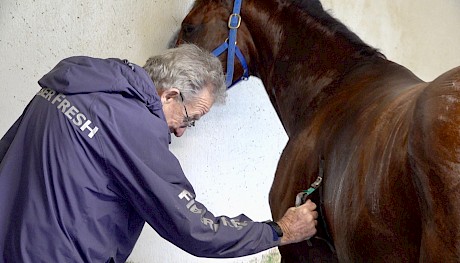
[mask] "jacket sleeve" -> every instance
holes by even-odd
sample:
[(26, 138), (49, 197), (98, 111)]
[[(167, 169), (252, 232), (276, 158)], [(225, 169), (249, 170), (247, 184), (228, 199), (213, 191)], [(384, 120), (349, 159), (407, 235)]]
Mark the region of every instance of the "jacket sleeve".
[(99, 137), (104, 148), (105, 158), (109, 175), (114, 178), (121, 194), (134, 208), (156, 231), (161, 236), (187, 252), (196, 256), (221, 258), (226, 257), (238, 257), (256, 253), (278, 245), (279, 241), (273, 234), (271, 227), (263, 223), (254, 222), (243, 214), (232, 218), (225, 216), (215, 216), (201, 203), (197, 200), (193, 189), (189, 182), (186, 178), (177, 159), (169, 150), (169, 138), (167, 125), (165, 121), (134, 104), (126, 108), (120, 106), (107, 112), (117, 110), (106, 117), (101, 118), (101, 129), (105, 133), (111, 133)]
[(0, 141), (0, 163), (1, 163), (13, 140), (15, 136), (22, 119), (23, 116), (21, 115), (9, 129), (5, 135), (4, 135)]
[(0, 141), (0, 163), (1, 163), (15, 137), (19, 127), (21, 123), (24, 116), (24, 113), (28, 110), (30, 103), (31, 102), (26, 106), (21, 115), (9, 129), (5, 135), (4, 135)]

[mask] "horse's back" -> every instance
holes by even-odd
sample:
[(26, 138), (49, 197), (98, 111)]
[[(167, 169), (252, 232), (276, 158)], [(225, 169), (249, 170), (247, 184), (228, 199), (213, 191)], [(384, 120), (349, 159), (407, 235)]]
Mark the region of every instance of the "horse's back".
[(421, 262), (456, 262), (460, 261), (460, 139), (460, 66), (441, 75), (428, 85), (418, 97), (415, 107), (413, 121), (409, 135), (409, 154), (412, 166), (415, 171), (414, 179), (418, 193), (422, 219)]

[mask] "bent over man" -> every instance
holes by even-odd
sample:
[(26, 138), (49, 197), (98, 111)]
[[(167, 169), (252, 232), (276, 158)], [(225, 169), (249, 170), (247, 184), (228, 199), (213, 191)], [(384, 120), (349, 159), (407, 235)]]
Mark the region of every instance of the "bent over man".
[(144, 68), (121, 59), (100, 59), (80, 56), (64, 59), (38, 82), (41, 88), (0, 142), (0, 262), (125, 262), (132, 250), (145, 222), (164, 238), (193, 255), (204, 257), (236, 257), (256, 253), (272, 247), (305, 240), (315, 234), (316, 205), (309, 201), (301, 206), (289, 209), (280, 221), (262, 223), (253, 221), (243, 214), (233, 218), (224, 216), (216, 217), (196, 198), (193, 188), (185, 176), (178, 161), (168, 149), (172, 133), (179, 137), (202, 116), (207, 113), (215, 102), (225, 99), (224, 79), (220, 63), (215, 57), (193, 45), (184, 45), (148, 59)]

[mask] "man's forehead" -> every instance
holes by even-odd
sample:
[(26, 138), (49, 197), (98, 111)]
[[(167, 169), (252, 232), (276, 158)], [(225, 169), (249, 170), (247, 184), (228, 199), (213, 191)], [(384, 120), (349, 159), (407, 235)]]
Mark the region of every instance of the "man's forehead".
[(198, 92), (198, 96), (193, 104), (195, 108), (196, 112), (194, 112), (194, 117), (198, 118), (198, 119), (209, 111), (214, 103), (215, 99), (214, 94), (207, 88), (203, 88), (203, 89), (199, 94)]
[(212, 86), (204, 86), (203, 88), (198, 95), (202, 101), (203, 100), (204, 100), (212, 105), (214, 103), (215, 99), (215, 95), (213, 91)]

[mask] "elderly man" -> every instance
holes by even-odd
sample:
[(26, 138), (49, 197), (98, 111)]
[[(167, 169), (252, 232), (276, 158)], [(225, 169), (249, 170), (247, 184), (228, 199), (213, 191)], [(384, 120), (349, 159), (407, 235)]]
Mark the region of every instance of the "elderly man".
[(149, 223), (161, 236), (188, 252), (200, 257), (236, 257), (256, 253), (272, 247), (305, 240), (315, 234), (316, 217), (315, 204), (309, 201), (301, 206), (289, 209), (279, 222), (254, 222), (244, 215), (233, 218), (224, 216), (216, 217), (197, 200), (193, 189), (183, 172), (178, 161), (168, 148), (172, 133), (179, 137), (216, 103), (226, 98), (221, 65), (217, 59), (193, 45), (184, 45), (149, 59), (143, 69), (125, 60), (72, 57), (62, 61), (37, 83), (42, 87), (0, 142), (0, 259), (5, 262), (124, 262), (132, 250), (145, 222)]

